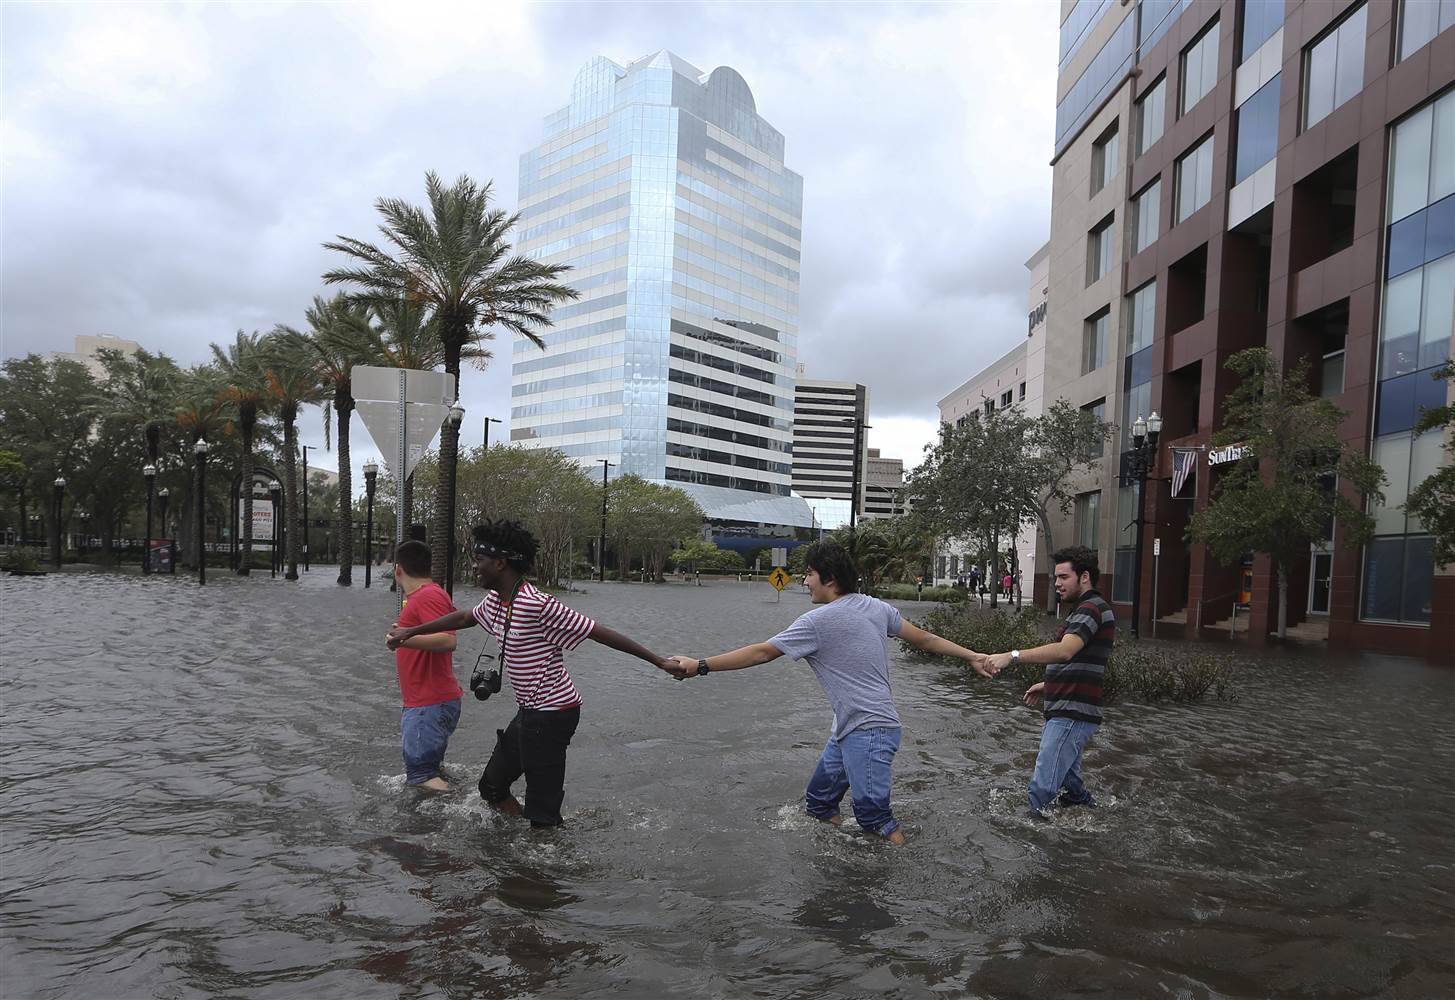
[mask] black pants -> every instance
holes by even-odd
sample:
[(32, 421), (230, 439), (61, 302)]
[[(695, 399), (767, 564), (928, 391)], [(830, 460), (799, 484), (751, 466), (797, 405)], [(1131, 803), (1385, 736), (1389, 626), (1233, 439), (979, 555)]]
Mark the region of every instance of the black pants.
[(557, 711), (539, 711), (521, 708), (505, 730), (498, 730), (498, 741), (479, 781), (480, 794), (485, 803), (494, 804), (510, 797), (510, 786), (523, 774), (526, 779), (526, 789), (522, 812), (533, 826), (557, 826), (563, 822), (560, 810), (564, 795), (566, 752), (580, 719), (580, 707)]

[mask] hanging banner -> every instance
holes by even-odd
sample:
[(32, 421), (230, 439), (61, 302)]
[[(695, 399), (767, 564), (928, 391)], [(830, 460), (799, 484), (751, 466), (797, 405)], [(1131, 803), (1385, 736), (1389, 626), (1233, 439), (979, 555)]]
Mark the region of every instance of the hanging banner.
[(1198, 449), (1188, 448), (1173, 448), (1173, 470), (1171, 480), (1171, 498), (1176, 499), (1194, 500), (1197, 492), (1197, 481), (1196, 476)]

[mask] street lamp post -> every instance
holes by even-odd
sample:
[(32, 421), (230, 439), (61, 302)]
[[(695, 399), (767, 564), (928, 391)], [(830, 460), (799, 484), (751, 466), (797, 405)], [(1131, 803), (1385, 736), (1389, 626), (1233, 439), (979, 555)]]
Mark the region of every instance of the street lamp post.
[(83, 511), (79, 515), (81, 520), (82, 526), (79, 550), (83, 561), (84, 561), (87, 554), (87, 549), (89, 534), (89, 522), (91, 516), (89, 512)]
[(1155, 410), (1150, 417), (1145, 420), (1139, 415), (1132, 427), (1132, 438), (1133, 446), (1129, 454), (1129, 473), (1136, 479), (1138, 487), (1135, 552), (1135, 567), (1133, 573), (1132, 615), (1130, 631), (1133, 638), (1140, 635), (1140, 606), (1143, 557), (1146, 500), (1145, 495), (1149, 472), (1153, 471), (1157, 463), (1158, 443), (1163, 420)]
[(488, 455), (489, 446), (490, 428), (490, 424), (495, 423), (502, 423), (503, 421), (498, 418), (486, 417), (484, 420), (484, 430), (483, 449)]
[(169, 489), (165, 487), (158, 491), (157, 496), (160, 503), (160, 530), (162, 534), (167, 537), (171, 537), (168, 533), (168, 523)]
[(199, 585), (206, 585), (206, 561), (207, 557), (205, 535), (205, 511), (206, 503), (205, 482), (206, 460), (208, 445), (205, 440), (199, 439), (194, 446), (197, 483), (196, 507), (197, 565)]
[(600, 460), (603, 466), (602, 481), (602, 503), (600, 529), (598, 545), (598, 579), (604, 583), (604, 560), (606, 533), (607, 517), (608, 482), (608, 469), (614, 464), (605, 459)]
[(450, 464), (448, 491), (448, 506), (446, 524), (447, 529), (444, 541), (447, 546), (446, 555), (446, 591), (452, 598), (454, 577), (456, 542), (455, 520), (456, 516), (456, 493), (459, 456), (458, 441), (458, 434), (465, 412), (457, 401), (449, 411), (448, 419), (455, 436), (456, 450), (454, 461)]
[(154, 464), (148, 463), (143, 467), (143, 473), (146, 483), (147, 495), (146, 518), (146, 527), (143, 550), (142, 571), (144, 575), (148, 575), (152, 572), (151, 557), (151, 540), (154, 528), (153, 510), (154, 503), (156, 468)]
[(272, 513), (272, 533), (270, 559), (270, 578), (276, 578), (279, 562), (280, 542), (282, 535), (279, 513), (279, 508), (281, 496), (281, 484), (276, 480), (271, 480), (269, 484), (269, 495)]
[(864, 448), (863, 445), (862, 432), (872, 427), (857, 416), (850, 418), (843, 418), (842, 423), (846, 425), (852, 424), (854, 428), (854, 452), (851, 477), (851, 500), (849, 526), (851, 535), (855, 532), (860, 486), (863, 475), (861, 467)]
[(366, 487), (366, 555), (364, 571), (364, 586), (367, 590), (371, 585), (371, 570), (373, 562), (373, 540), (372, 536), (373, 510), (378, 468), (377, 464), (371, 459), (364, 463), (363, 470)]
[(67, 482), (65, 478), (58, 476), (53, 483), (53, 493), (54, 519), (52, 561), (55, 568), (60, 570), (62, 563), (62, 518), (63, 496)]
[(303, 535), (300, 539), (303, 551), (305, 572), (310, 569), (309, 558), (309, 534), (308, 501), (308, 471), (307, 454), (309, 446), (301, 445), (303, 463), (302, 500)]

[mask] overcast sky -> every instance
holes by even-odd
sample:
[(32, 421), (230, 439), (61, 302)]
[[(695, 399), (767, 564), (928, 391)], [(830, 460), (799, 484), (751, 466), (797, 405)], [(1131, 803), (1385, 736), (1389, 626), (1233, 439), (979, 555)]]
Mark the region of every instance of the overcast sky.
[[(424, 171), (494, 180), (501, 205), (515, 208), (519, 153), (541, 141), (541, 118), (568, 102), (572, 77), (594, 55), (624, 62), (666, 47), (704, 71), (731, 65), (753, 89), (759, 112), (786, 136), (788, 166), (805, 177), (800, 356), (811, 377), (865, 382), (872, 393), (869, 444), (914, 465), (934, 431), (937, 401), (1024, 337), (1028, 278), (1023, 262), (1048, 239), (1057, 13), (1055, 1), (892, 6), (861, 4), (445, 4), (23, 4), (0, 3), (3, 68), (3, 308), (0, 349), (4, 357), (71, 348), (75, 334), (110, 333), (189, 363), (206, 359), (209, 343), (281, 322), (297, 325), (334, 257), (319, 245), (339, 233), (374, 239), (376, 196), (422, 199)], [(509, 342), (494, 347), (504, 362), (464, 374), (465, 444), (480, 443), (482, 417), (509, 415)], [(354, 464), (373, 450), (356, 420)], [(305, 420), (304, 443), (322, 444), (321, 420)]]

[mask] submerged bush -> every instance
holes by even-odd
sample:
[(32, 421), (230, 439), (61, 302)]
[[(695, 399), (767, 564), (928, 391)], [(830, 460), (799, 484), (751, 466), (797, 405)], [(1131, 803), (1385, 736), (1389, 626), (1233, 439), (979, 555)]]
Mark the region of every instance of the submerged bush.
[[(1221, 702), (1235, 700), (1234, 679), (1239, 663), (1233, 655), (1181, 644), (1118, 639), (1102, 682), (1104, 704), (1130, 698), (1150, 702), (1196, 702), (1210, 697)], [(1020, 612), (963, 606), (935, 608), (915, 624), (975, 651), (993, 653), (1042, 645), (1054, 638), (1049, 626), (1059, 629), (1059, 623), (1036, 608), (1023, 608)], [(1044, 679), (1045, 665), (1016, 662), (999, 675), (1012, 682), (1018, 698), (1027, 687)], [(906, 645), (911, 655), (930, 658)]]
[(875, 590), (875, 595), (883, 599), (936, 601), (944, 603), (963, 603), (968, 595), (968, 591), (964, 588), (942, 586), (936, 587), (926, 586), (921, 593), (915, 584), (892, 583), (879, 585)]
[(15, 547), (5, 554), (0, 564), (0, 570), (26, 573), (37, 571), (41, 564), (41, 550)]

